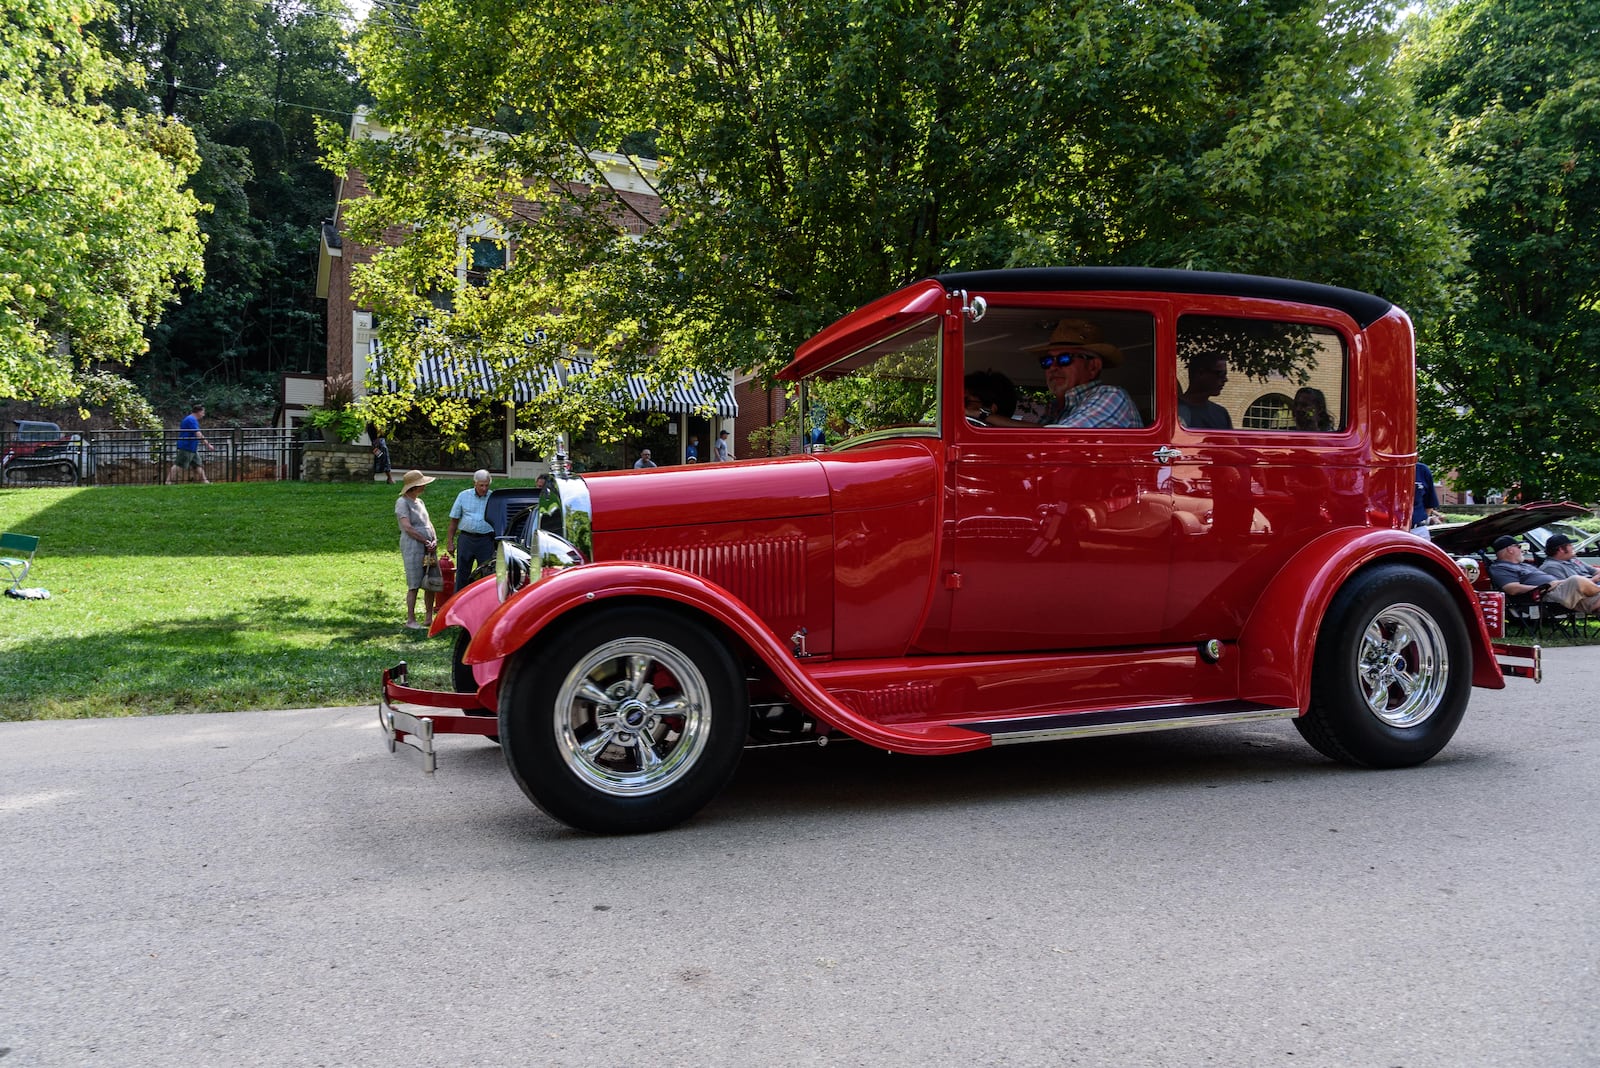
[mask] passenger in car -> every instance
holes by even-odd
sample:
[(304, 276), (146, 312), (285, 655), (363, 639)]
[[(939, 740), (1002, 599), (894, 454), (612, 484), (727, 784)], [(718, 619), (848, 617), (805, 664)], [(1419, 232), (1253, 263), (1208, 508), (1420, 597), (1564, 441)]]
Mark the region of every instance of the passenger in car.
[(993, 414), (1009, 419), (1013, 417), (1017, 406), (1017, 392), (1015, 386), (1005, 374), (991, 370), (969, 372), (964, 378), (964, 399), (965, 413), (968, 418), (981, 421)]
[(1188, 376), (1188, 387), (1179, 394), (1178, 410), (1182, 425), (1189, 428), (1212, 429), (1233, 429), (1231, 416), (1227, 409), (1210, 399), (1221, 393), (1227, 382), (1228, 372), (1226, 356), (1213, 350), (1200, 349), (1189, 353), (1184, 358)]
[(1327, 407), (1325, 396), (1321, 390), (1311, 387), (1302, 387), (1296, 393), (1291, 406), (1291, 411), (1294, 422), (1294, 429), (1302, 431), (1331, 431), (1333, 427), (1332, 419)]
[[(1074, 428), (1138, 428), (1144, 424), (1133, 398), (1122, 388), (1098, 380), (1103, 369), (1121, 365), (1122, 350), (1103, 341), (1099, 327), (1085, 320), (1068, 318), (1056, 322), (1048, 341), (1023, 349), (1038, 355), (1052, 399), (1041, 425)], [(995, 427), (1036, 425), (992, 413), (981, 421)]]

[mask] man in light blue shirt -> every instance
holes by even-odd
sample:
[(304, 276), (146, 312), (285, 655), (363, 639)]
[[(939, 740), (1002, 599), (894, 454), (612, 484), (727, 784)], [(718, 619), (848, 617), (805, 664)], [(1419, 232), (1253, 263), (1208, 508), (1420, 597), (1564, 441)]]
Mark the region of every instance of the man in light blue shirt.
[[(458, 589), (470, 584), (476, 577), (493, 572), (495, 555), (495, 531), (484, 515), (492, 477), (487, 470), (481, 469), (473, 474), (473, 487), (458, 494), (450, 510), (446, 550), (456, 557), (457, 573), (456, 585)], [(456, 553), (459, 533), (460, 552)]]

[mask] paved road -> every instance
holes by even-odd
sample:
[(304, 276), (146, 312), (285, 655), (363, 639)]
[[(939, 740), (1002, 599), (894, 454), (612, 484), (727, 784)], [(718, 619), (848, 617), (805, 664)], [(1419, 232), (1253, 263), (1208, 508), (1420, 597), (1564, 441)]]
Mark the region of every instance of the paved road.
[(732, 790), (686, 827), (657, 836), (599, 840), (562, 829), (525, 802), (487, 741), (448, 737), (435, 780), (382, 748), (370, 710), (331, 709), (0, 726), (0, 933), (0, 1065), (826, 1065), (1479, 1066), (1555, 1068), (1600, 1064), (1600, 967), (1598, 649), (1552, 651), (1546, 684), (1477, 692), (1466, 726), (1438, 760), (1409, 772), (1357, 773), (1323, 763), (1285, 723), (1014, 748), (959, 758), (897, 758), (852, 745), (748, 754)]

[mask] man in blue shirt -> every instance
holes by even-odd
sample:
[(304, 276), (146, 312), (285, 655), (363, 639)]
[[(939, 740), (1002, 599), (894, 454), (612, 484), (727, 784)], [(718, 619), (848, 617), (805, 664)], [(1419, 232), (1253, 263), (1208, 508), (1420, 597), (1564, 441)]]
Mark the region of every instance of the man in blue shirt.
[[(449, 512), (450, 519), (447, 536), (447, 551), (456, 557), (458, 589), (470, 584), (476, 577), (493, 572), (495, 556), (495, 533), (485, 514), (492, 477), (487, 470), (481, 469), (473, 474), (473, 487), (458, 494)], [(460, 550), (457, 554), (458, 533)]]
[(1431, 540), (1428, 524), (1431, 516), (1436, 514), (1440, 504), (1431, 470), (1426, 464), (1419, 461), (1416, 465), (1414, 488), (1414, 504), (1411, 522), (1411, 533), (1426, 540)]
[(175, 459), (169, 471), (169, 482), (177, 482), (183, 479), (183, 472), (192, 469), (203, 483), (210, 484), (207, 475), (197, 453), (201, 444), (208, 450), (215, 449), (201, 432), (199, 420), (206, 412), (202, 403), (194, 403), (190, 414), (182, 419), (176, 445)]

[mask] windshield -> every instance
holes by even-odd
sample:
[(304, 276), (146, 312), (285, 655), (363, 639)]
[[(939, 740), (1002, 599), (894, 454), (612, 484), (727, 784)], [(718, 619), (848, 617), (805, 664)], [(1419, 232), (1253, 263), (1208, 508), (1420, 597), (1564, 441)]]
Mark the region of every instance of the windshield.
[(935, 315), (874, 344), (850, 353), (802, 382), (802, 430), (807, 451), (818, 451), (864, 437), (937, 436), (939, 423), (938, 386), (941, 361), (941, 319)]

